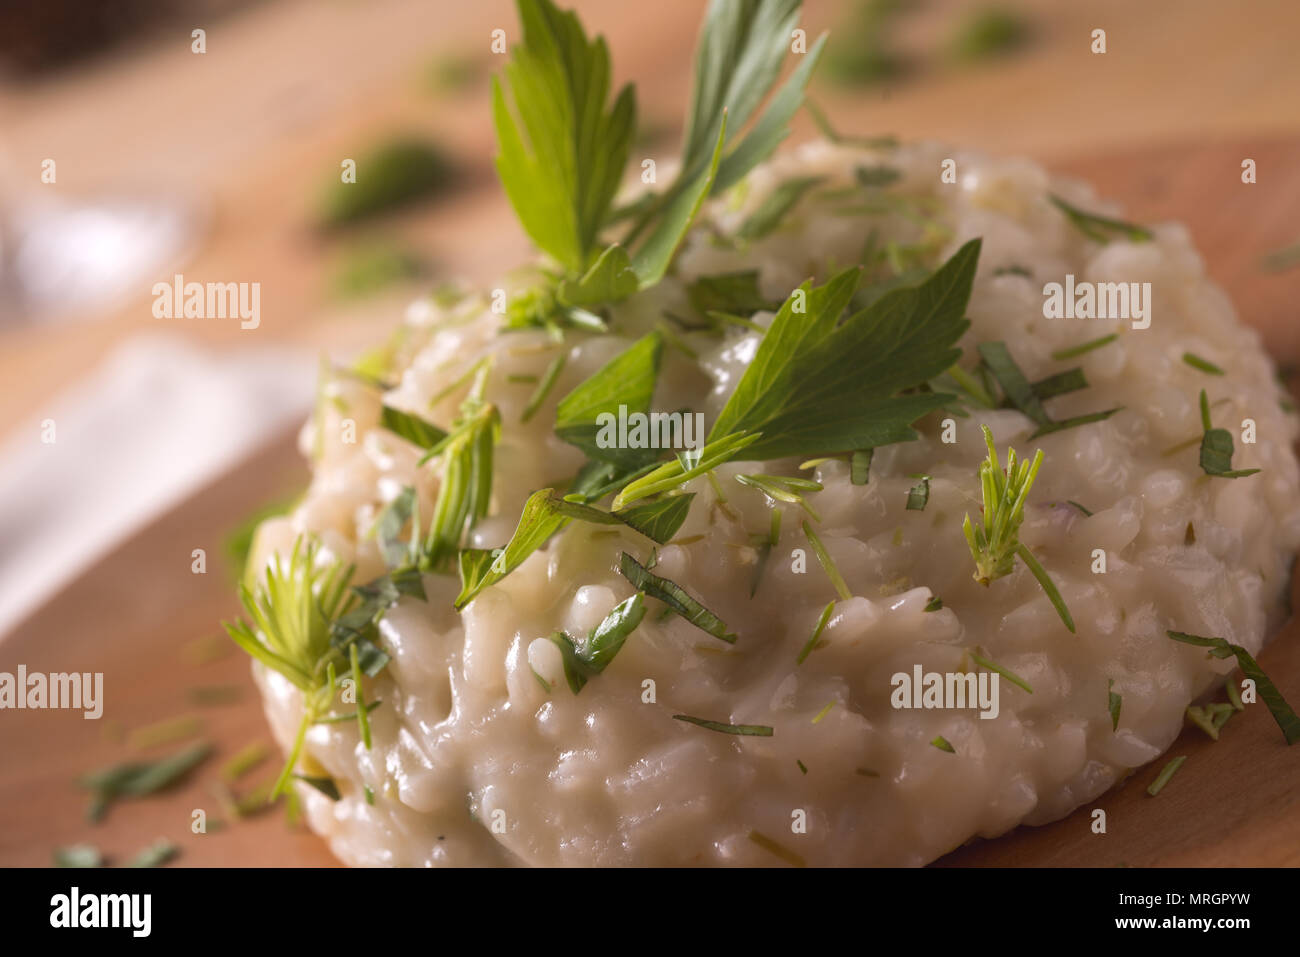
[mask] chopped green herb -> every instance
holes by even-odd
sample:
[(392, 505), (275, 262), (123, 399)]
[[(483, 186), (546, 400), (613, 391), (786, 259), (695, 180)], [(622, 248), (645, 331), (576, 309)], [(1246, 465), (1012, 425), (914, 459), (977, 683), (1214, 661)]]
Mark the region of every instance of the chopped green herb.
[(126, 866), (134, 868), (155, 868), (161, 866), (179, 855), (181, 849), (169, 840), (159, 839), (139, 852)]
[(539, 384), (529, 399), (521, 416), (521, 421), (528, 422), (537, 412), (553, 387), (566, 362), (567, 356), (564, 352), (553, 359), (547, 368)]
[(802, 761), (797, 759), (796, 763), (802, 774), (806, 775), (808, 772), (808, 768), (804, 765)]
[(134, 749), (141, 750), (174, 742), (199, 735), (203, 729), (203, 722), (195, 716), (186, 715), (157, 722), (131, 731), (127, 739), (128, 746)]
[(866, 768), (856, 768), (854, 773), (860, 776), (872, 778), (879, 778), (880, 774), (873, 770)]
[(1265, 270), (1278, 272), (1293, 268), (1300, 264), (1300, 242), (1271, 252), (1262, 258), (1261, 265)]
[(1033, 689), (1025, 680), (1009, 670), (976, 653), (972, 652), (971, 659), (974, 663), (991, 671), (1008, 680), (1028, 693), (1033, 694)]
[(822, 136), (831, 143), (842, 145), (851, 145), (869, 149), (897, 147), (899, 141), (893, 136), (864, 137), (843, 134), (834, 129), (824, 111), (812, 101), (805, 98), (804, 105)]
[(255, 741), (244, 747), (233, 756), (222, 766), (221, 775), (223, 780), (233, 783), (249, 771), (258, 766), (270, 756), (270, 750), (263, 742)]
[(1231, 704), (1236, 711), (1244, 711), (1244, 705), (1241, 699), (1239, 689), (1231, 677), (1225, 680), (1225, 690)]
[(755, 844), (797, 868), (806, 867), (806, 863), (801, 856), (761, 833), (756, 830), (750, 830), (749, 839)]
[(802, 528), (819, 562), (841, 599), (848, 600), (852, 595), (837, 567), (821, 541), (807, 521), (802, 521)]
[(211, 754), (212, 746), (206, 742), (200, 742), (156, 762), (134, 762), (116, 765), (85, 776), (79, 782), (80, 786), (92, 792), (92, 800), (86, 812), (90, 821), (99, 821), (112, 803), (120, 799), (145, 796), (163, 790), (176, 783)]
[(950, 56), (957, 62), (970, 63), (1006, 55), (1020, 49), (1031, 35), (1028, 23), (1019, 12), (995, 7), (990, 7), (974, 11), (960, 22), (949, 43)]
[(887, 186), (899, 180), (902, 176), (901, 171), (893, 167), (881, 165), (875, 166), (856, 166), (854, 173), (856, 182), (863, 187), (874, 188)]
[(327, 776), (310, 776), (294, 772), (293, 777), (307, 784), (333, 801), (341, 800), (341, 794), (334, 780)]
[(796, 664), (802, 664), (811, 652), (816, 648), (821, 635), (828, 623), (835, 606), (835, 602), (830, 602), (825, 607), (812, 634), (801, 650), (796, 660)]
[(342, 182), (337, 168), (332, 173), (321, 203), (320, 221), (325, 225), (333, 227), (347, 225), (384, 213), (417, 199), (443, 192), (452, 182), (454, 168), (442, 150), (426, 142), (410, 139), (396, 139), (356, 159), (355, 182)]
[(728, 631), (726, 624), (676, 583), (653, 574), (624, 551), (621, 556), (619, 571), (637, 590), (661, 601), (688, 622), (708, 634), (725, 642), (734, 643), (737, 639), (737, 635)]
[(1110, 334), (1083, 343), (1073, 347), (1055, 351), (1051, 354), (1051, 358), (1058, 361), (1075, 358), (1118, 340), (1118, 334)]
[(364, 785), (363, 790), (364, 796), (367, 804), (373, 806), (375, 803), (375, 795), (373, 789), (368, 785)]
[(1230, 467), (1234, 448), (1231, 433), (1225, 429), (1212, 427), (1206, 390), (1200, 390), (1200, 407), (1204, 432), (1200, 447), (1200, 467), (1209, 476), (1234, 479), (1255, 474), (1262, 470), (1256, 468), (1234, 470)]
[(1114, 679), (1110, 679), (1108, 683), (1108, 709), (1112, 723), (1112, 730), (1117, 731), (1121, 713), (1122, 705), (1122, 696), (1113, 692)]
[(742, 736), (772, 737), (774, 732), (772, 727), (760, 725), (741, 725), (718, 722), (682, 714), (674, 714), (673, 719), (689, 723), (720, 733)]
[(1082, 369), (1076, 367), (1035, 382), (1030, 385), (1035, 396), (1041, 401), (1087, 388), (1088, 383)]
[(562, 631), (553, 632), (551, 639), (561, 651), (566, 679), (573, 693), (578, 694), (590, 678), (603, 672), (644, 617), (644, 606), (642, 594), (638, 592), (615, 607), (581, 643)]
[(96, 868), (104, 866), (104, 856), (100, 850), (92, 845), (86, 844), (77, 844), (69, 846), (56, 848), (53, 854), (54, 866), (60, 868)]
[(928, 742), (934, 747), (942, 751), (949, 753), (956, 753), (953, 745), (942, 736), (938, 736)]
[(1147, 789), (1148, 794), (1154, 797), (1161, 791), (1186, 760), (1186, 756), (1178, 756), (1169, 761), (1160, 772), (1156, 778)]
[(938, 596), (932, 596), (925, 606), (923, 611), (928, 613), (940, 610), (945, 606), (942, 598)]
[(1223, 369), (1216, 365), (1198, 356), (1189, 352), (1184, 352), (1182, 356), (1182, 361), (1188, 365), (1201, 371), (1210, 374), (1220, 376), (1225, 374)]
[(928, 502), (930, 490), (930, 478), (926, 476), (920, 476), (921, 481), (909, 490), (905, 508), (909, 510), (924, 510)]
[(1214, 715), (1205, 708), (1197, 706), (1189, 706), (1185, 712), (1188, 720), (1205, 732), (1210, 738), (1217, 741), (1219, 737), (1219, 727), (1214, 722)]
[(823, 491), (823, 487), (820, 483), (802, 478), (766, 475), (754, 475), (738, 474), (733, 477), (739, 483), (759, 490), (771, 500), (784, 502), (798, 505), (814, 519), (820, 521), (820, 518), (808, 503), (802, 493)]
[(807, 176), (789, 179), (778, 185), (749, 217), (744, 220), (737, 231), (737, 238), (753, 241), (764, 237), (775, 231), (788, 214), (811, 188), (824, 181), (823, 176)]
[(1244, 675), (1254, 681), (1261, 697), (1283, 733), (1288, 745), (1300, 740), (1300, 719), (1268, 676), (1264, 673), (1248, 650), (1239, 645), (1233, 644), (1220, 637), (1203, 637), (1170, 630), (1166, 632), (1169, 637), (1180, 642), (1210, 648), (1209, 654), (1219, 659), (1235, 657)]
[(392, 244), (367, 242), (348, 249), (343, 253), (330, 280), (330, 292), (341, 299), (357, 299), (371, 296), (400, 283), (415, 279), (429, 272), (429, 265), (418, 253)]
[(747, 318), (762, 310), (774, 311), (780, 307), (780, 302), (773, 302), (762, 295), (759, 287), (757, 271), (746, 271), (699, 277), (687, 285), (686, 292), (693, 308), (703, 318), (715, 313), (722, 313)]
[(1018, 264), (1014, 264), (998, 268), (993, 271), (993, 276), (1013, 275), (1033, 279), (1033, 274), (1028, 268)]
[(1067, 500), (1067, 504), (1075, 508), (1087, 517), (1091, 517), (1094, 513), (1079, 503), (1072, 500)]
[(833, 708), (836, 702), (833, 700), (826, 704), (821, 710), (812, 720), (812, 724), (818, 724)]
[(447, 432), (413, 414), (385, 405), (381, 409), (381, 426), (426, 451), (438, 446), (448, 438)]
[(868, 484), (870, 470), (874, 449), (868, 448), (855, 451), (850, 455), (850, 478), (851, 484), (859, 486)]
[(963, 523), (963, 530), (976, 566), (974, 579), (985, 586), (1011, 572), (1016, 556), (1020, 557), (1040, 584), (1069, 631), (1075, 633), (1075, 625), (1060, 593), (1042, 565), (1018, 539), (1018, 532), (1024, 518), (1024, 507), (1042, 461), (1042, 451), (1038, 449), (1033, 460), (1017, 462), (1014, 450), (1009, 448), (1006, 472), (1002, 470), (990, 429), (982, 425), (988, 454), (979, 471), (983, 498), (982, 527), (975, 529), (967, 513)]
[(1072, 224), (1089, 238), (1103, 244), (1107, 243), (1117, 235), (1132, 242), (1145, 242), (1153, 239), (1153, 234), (1149, 229), (1123, 221), (1086, 212), (1075, 207), (1056, 195), (1049, 195), (1049, 200), (1068, 217)]

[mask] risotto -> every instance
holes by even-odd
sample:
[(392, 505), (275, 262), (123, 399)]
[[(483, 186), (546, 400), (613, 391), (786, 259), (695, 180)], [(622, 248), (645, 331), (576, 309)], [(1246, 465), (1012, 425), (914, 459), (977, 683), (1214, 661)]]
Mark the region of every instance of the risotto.
[[(368, 717), (302, 725), (305, 692), (275, 669), (254, 665), (272, 729), (287, 751), (305, 726), (299, 773), (333, 782), (335, 795), (298, 783), (308, 822), (346, 863), (361, 865), (921, 865), (973, 838), (1058, 819), (1162, 754), (1180, 732), (1188, 705), (1222, 684), (1235, 663), (1169, 639), (1168, 630), (1220, 637), (1255, 653), (1282, 619), (1292, 557), (1300, 544), (1295, 422), (1255, 333), (1239, 323), (1179, 224), (1100, 229), (1116, 214), (1082, 184), (1054, 179), (1038, 165), (924, 144), (872, 148), (818, 141), (774, 157), (701, 209), (668, 277), (607, 309), (608, 331), (504, 328), (499, 303), (520, 296), (521, 277), (479, 294), (442, 294), (416, 303), (385, 353), (383, 375), (331, 374), (301, 445), (314, 458), (312, 485), (294, 511), (259, 528), (251, 568), (285, 561), (303, 536), (318, 544), (311, 561), (355, 565), (355, 582), (391, 571), (397, 533), (436, 512), (453, 460), (394, 421), (455, 422), (469, 397), (497, 417), (490, 495), (465, 544), (498, 564), (534, 492), (568, 488), (588, 456), (555, 430), (568, 395), (651, 335), (660, 350), (650, 409), (719, 418), (795, 287), (862, 264), (854, 306), (869, 310), (979, 240), (956, 373), (907, 394), (948, 393), (915, 421), (915, 440), (880, 442), (869, 455), (733, 457), (676, 485), (668, 497), (695, 493), (679, 525), (661, 545), (628, 523), (572, 519), (466, 602), (458, 576), (424, 570), (375, 623), (372, 642), (390, 661), (331, 708)], [(984, 426), (998, 454), (1043, 452), (1017, 535), (1047, 579), (1019, 560), (981, 583), (962, 522), (981, 523), (988, 455)], [(999, 676), (996, 706), (922, 706), (899, 678), (933, 674)], [(1049, 315), (1050, 283), (1135, 285), (1123, 316)], [(636, 618), (608, 658), (574, 673), (573, 651), (619, 608)], [(701, 279), (748, 275), (745, 316), (701, 308)], [(1207, 414), (1234, 439), (1231, 479), (1204, 465)]]

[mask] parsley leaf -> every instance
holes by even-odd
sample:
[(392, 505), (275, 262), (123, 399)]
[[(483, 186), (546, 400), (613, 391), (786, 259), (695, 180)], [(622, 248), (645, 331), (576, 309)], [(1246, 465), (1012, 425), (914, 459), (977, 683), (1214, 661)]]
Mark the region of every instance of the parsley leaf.
[(740, 432), (763, 433), (745, 454), (760, 459), (852, 451), (916, 438), (910, 424), (952, 397), (930, 394), (898, 395), (950, 368), (961, 354), (953, 345), (969, 325), (964, 318), (981, 241), (972, 239), (921, 285), (892, 291), (840, 324), (839, 318), (859, 285), (860, 269), (846, 270), (819, 288), (805, 282), (781, 307), (710, 433), (709, 441)]
[(603, 36), (589, 41), (575, 13), (561, 10), (550, 0), (516, 0), (524, 34), (523, 46), (516, 46), (505, 72), (506, 82), (493, 80), (493, 112), (499, 147), (496, 164), (504, 188), (529, 237), (573, 275), (585, 273), (598, 243), (598, 234), (618, 188), (634, 134), (636, 108), (633, 87), (624, 86), (609, 109), (605, 108), (610, 90), (610, 58)]
[(557, 407), (555, 429), (559, 437), (583, 450), (590, 458), (625, 467), (637, 467), (656, 455), (654, 450), (618, 448), (615, 442), (612, 447), (602, 447), (598, 440), (600, 429), (599, 418), (606, 414), (617, 416), (621, 406), (628, 413), (647, 413), (654, 392), (662, 351), (662, 336), (652, 331), (617, 356), (561, 399)]

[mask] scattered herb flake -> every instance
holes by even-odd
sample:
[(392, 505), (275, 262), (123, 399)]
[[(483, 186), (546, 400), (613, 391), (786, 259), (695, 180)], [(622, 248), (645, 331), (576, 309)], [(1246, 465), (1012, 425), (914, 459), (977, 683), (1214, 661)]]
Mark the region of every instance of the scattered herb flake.
[(1177, 756), (1167, 763), (1152, 783), (1147, 789), (1148, 794), (1154, 797), (1161, 791), (1186, 760), (1186, 756)]
[(688, 622), (710, 635), (728, 643), (734, 643), (738, 636), (728, 631), (726, 624), (676, 583), (653, 574), (624, 551), (620, 560), (619, 571), (637, 590), (661, 601)]
[(796, 660), (796, 664), (802, 664), (815, 648), (819, 639), (829, 620), (835, 606), (835, 602), (830, 602), (825, 607), (812, 634), (801, 650)]
[(1153, 239), (1153, 234), (1149, 229), (1123, 221), (1086, 212), (1077, 208), (1055, 195), (1049, 195), (1050, 202), (1061, 210), (1074, 225), (1089, 238), (1103, 244), (1107, 243), (1117, 235), (1132, 242), (1145, 242)]
[(1212, 375), (1221, 376), (1225, 374), (1224, 370), (1218, 366), (1190, 352), (1184, 352), (1182, 356), (1182, 361), (1186, 364), (1198, 370)]
[(743, 736), (772, 737), (774, 732), (772, 726), (756, 725), (741, 725), (718, 722), (682, 714), (674, 714), (673, 719), (690, 723), (715, 732)]
[(1122, 707), (1122, 697), (1113, 691), (1114, 683), (1114, 679), (1109, 679), (1108, 686), (1108, 709), (1111, 719), (1113, 732), (1118, 730), (1118, 725), (1120, 718)]
[(928, 502), (930, 490), (930, 478), (926, 476), (920, 476), (921, 481), (909, 490), (905, 510), (924, 510)]
[(1199, 398), (1204, 433), (1200, 444), (1200, 465), (1205, 474), (1215, 477), (1234, 479), (1255, 474), (1262, 471), (1258, 468), (1240, 469), (1235, 470), (1231, 468), (1231, 461), (1234, 449), (1231, 433), (1225, 429), (1212, 427), (1206, 390), (1201, 390)]
[(1052, 352), (1050, 357), (1054, 360), (1062, 361), (1074, 358), (1114, 342), (1119, 338), (1117, 334), (1112, 333), (1083, 343), (1076, 346)]
[(942, 736), (938, 736), (929, 742), (932, 746), (942, 751), (949, 753), (956, 753), (954, 747), (947, 739)]
[(748, 837), (752, 842), (795, 867), (800, 868), (806, 867), (806, 863), (801, 856), (761, 833), (756, 830), (751, 830)]
[(1220, 637), (1204, 637), (1170, 630), (1166, 632), (1169, 638), (1185, 643), (1210, 648), (1209, 654), (1217, 658), (1235, 657), (1244, 675), (1254, 681), (1261, 697), (1283, 733), (1288, 745), (1300, 740), (1300, 719), (1268, 676), (1264, 673), (1248, 650), (1239, 645), (1233, 644)]

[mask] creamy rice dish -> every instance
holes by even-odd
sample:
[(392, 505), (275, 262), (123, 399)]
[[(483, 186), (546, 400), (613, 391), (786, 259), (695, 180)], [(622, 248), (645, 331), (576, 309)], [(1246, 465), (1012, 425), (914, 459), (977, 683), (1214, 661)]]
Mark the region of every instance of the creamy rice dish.
[[(296, 620), (248, 625), (245, 641), (269, 645), (275, 627), (326, 650), (329, 666), (307, 677), (261, 658), (254, 668), (272, 730), (290, 758), (309, 824), (352, 865), (922, 865), (977, 837), (1059, 819), (1163, 754), (1182, 730), (1187, 706), (1221, 687), (1238, 662), (1169, 638), (1168, 631), (1218, 637), (1255, 654), (1280, 623), (1300, 529), (1297, 423), (1255, 332), (1241, 325), (1179, 224), (1131, 227), (1083, 184), (1054, 178), (1038, 165), (925, 143), (898, 145), (818, 141), (779, 152), (703, 202), (663, 278), (554, 323), (519, 322), (500, 305), (528, 300), (534, 274), (514, 273), (496, 290), (442, 294), (417, 302), (375, 363), (325, 374), (317, 413), (301, 434), (314, 476), (298, 506), (259, 528), (246, 578), (252, 600)], [(915, 438), (890, 434), (863, 448), (772, 443), (774, 414), (758, 439), (703, 470), (690, 449), (637, 449), (629, 431), (600, 463), (590, 383), (606, 388), (607, 411), (702, 414), (704, 424), (754, 421), (782, 388), (790, 405), (831, 377), (814, 370), (797, 386), (773, 373), (737, 407), (767, 361), (802, 353), (797, 341), (765, 354), (764, 338), (820, 320), (827, 336), (876, 323), (863, 376), (884, 378), (929, 350), (936, 365), (886, 389)], [(1023, 463), (1043, 451), (1009, 534), (1018, 550), (982, 581), (963, 522), (992, 526), (987, 490), (1012, 447)], [(1047, 285), (1133, 284), (1123, 316), (1049, 317)], [(898, 677), (982, 675), (997, 700), (929, 706)], [(930, 340), (894, 346), (878, 329), (901, 309), (903, 338), (935, 300), (953, 316)], [(430, 558), (431, 529), (451, 514), (460, 541)], [(352, 585), (380, 582), (345, 611), (344, 568)], [(1230, 470), (1215, 455), (1218, 428), (1230, 433)], [(536, 542), (520, 541), (545, 504)], [(826, 401), (853, 405), (856, 384)], [(846, 270), (844, 302), (826, 305)]]

